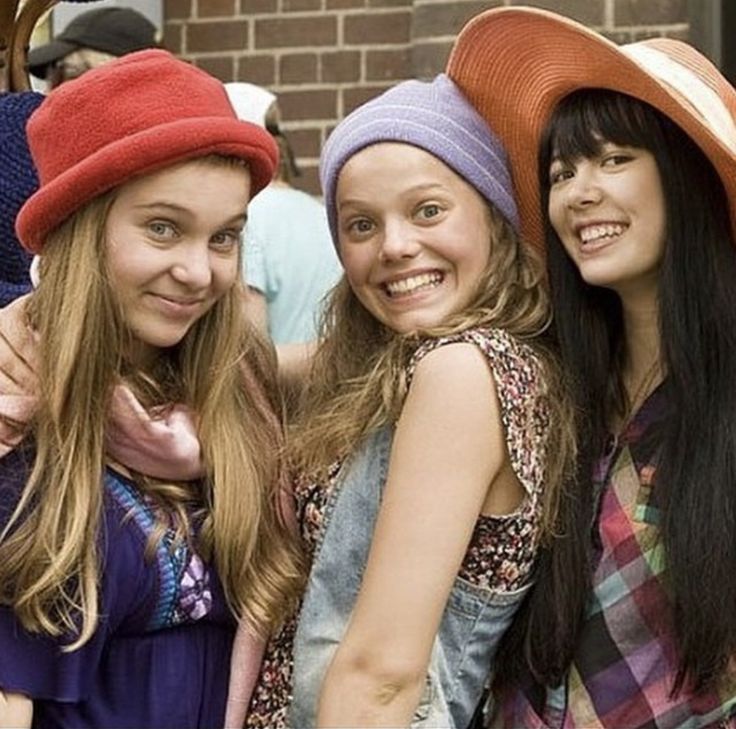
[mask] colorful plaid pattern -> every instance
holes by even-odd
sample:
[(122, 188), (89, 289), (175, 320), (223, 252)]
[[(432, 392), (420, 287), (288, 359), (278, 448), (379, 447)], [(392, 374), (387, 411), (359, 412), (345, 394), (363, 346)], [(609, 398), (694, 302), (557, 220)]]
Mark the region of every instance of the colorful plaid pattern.
[(529, 684), (502, 699), (493, 726), (536, 728), (585, 729), (607, 728), (624, 729), (691, 729), (736, 727), (736, 677), (720, 690), (695, 696), (684, 689), (675, 699), (669, 695), (677, 671), (677, 653), (670, 631), (671, 608), (663, 580), (663, 553), (658, 538), (659, 510), (651, 497), (657, 439), (650, 436), (665, 407), (660, 389), (651, 396), (618, 440), (599, 461), (596, 479), (601, 492), (597, 528), (593, 535), (597, 561), (593, 579), (594, 589), (576, 657), (564, 685), (551, 691)]

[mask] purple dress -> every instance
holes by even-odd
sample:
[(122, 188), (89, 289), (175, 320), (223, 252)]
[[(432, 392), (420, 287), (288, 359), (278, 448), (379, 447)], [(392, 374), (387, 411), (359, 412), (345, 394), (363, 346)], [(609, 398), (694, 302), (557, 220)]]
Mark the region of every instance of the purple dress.
[[(101, 560), (100, 621), (92, 638), (76, 652), (61, 652), (61, 641), (25, 632), (10, 607), (0, 606), (0, 687), (9, 692), (21, 692), (34, 699), (33, 727), (48, 729), (161, 729), (218, 728), (223, 726), (229, 674), (229, 661), (235, 626), (216, 573), (184, 544), (172, 549), (170, 533), (163, 537), (152, 560), (144, 560), (144, 550), (155, 516), (132, 480), (108, 469), (106, 473), (100, 549)], [(0, 461), (0, 525), (5, 524), (21, 490), (33, 455), (18, 448)]]

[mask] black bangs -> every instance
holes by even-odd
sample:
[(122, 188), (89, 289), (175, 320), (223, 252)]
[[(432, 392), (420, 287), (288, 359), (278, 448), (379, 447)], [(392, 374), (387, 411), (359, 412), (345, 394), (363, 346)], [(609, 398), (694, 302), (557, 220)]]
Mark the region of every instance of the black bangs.
[(576, 159), (595, 156), (599, 153), (604, 142), (655, 150), (662, 139), (660, 116), (651, 106), (634, 98), (617, 92), (599, 89), (582, 89), (567, 96), (557, 106), (543, 134), (541, 147), (542, 179), (546, 176), (552, 158), (558, 158), (565, 162), (570, 162)]

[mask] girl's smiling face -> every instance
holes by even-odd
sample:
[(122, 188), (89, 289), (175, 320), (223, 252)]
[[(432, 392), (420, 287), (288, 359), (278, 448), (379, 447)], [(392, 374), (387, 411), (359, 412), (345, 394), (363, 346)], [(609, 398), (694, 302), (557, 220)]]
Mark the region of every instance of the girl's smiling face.
[(439, 325), (451, 315), (463, 309), (473, 297), (489, 259), (492, 232), (489, 206), (482, 196), (445, 164), (426, 151), (408, 144), (386, 142), (367, 147), (350, 158), (340, 172), (336, 193), (340, 256), (350, 285), (365, 308), (387, 327), (402, 334)]
[(194, 323), (210, 309), (235, 283), (239, 275), (240, 235), (245, 222), (250, 190), (250, 175), (245, 167), (212, 160), (195, 160), (182, 163), (131, 181), (120, 188), (112, 205), (106, 223), (107, 263), (111, 284), (120, 304), (124, 320), (134, 339), (132, 357), (139, 362), (155, 356), (156, 350), (177, 345)]
[(583, 279), (589, 284), (613, 289), (621, 295), (631, 290), (656, 290), (659, 267), (663, 258), (666, 238), (666, 204), (661, 178), (654, 156), (648, 150), (603, 141), (596, 154), (567, 161), (553, 157), (549, 170), (550, 189), (548, 211), (551, 222), (568, 254), (576, 264)]

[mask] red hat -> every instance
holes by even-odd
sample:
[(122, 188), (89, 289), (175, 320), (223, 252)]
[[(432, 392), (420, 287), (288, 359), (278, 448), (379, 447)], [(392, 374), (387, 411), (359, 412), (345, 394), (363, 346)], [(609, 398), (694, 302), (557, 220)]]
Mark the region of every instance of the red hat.
[(22, 207), (16, 221), (16, 231), (25, 248), (36, 254), (41, 251), (48, 233), (97, 196), (133, 178), (180, 162), (214, 153), (238, 157), (247, 162), (251, 176), (251, 196), (256, 194), (271, 181), (278, 159), (277, 147), (271, 136), (258, 126), (237, 120), (222, 83), (205, 72), (176, 58), (167, 51), (156, 49), (132, 53), (109, 62), (52, 91), (29, 120), (27, 130), (30, 150), (39, 174), (40, 188)]

